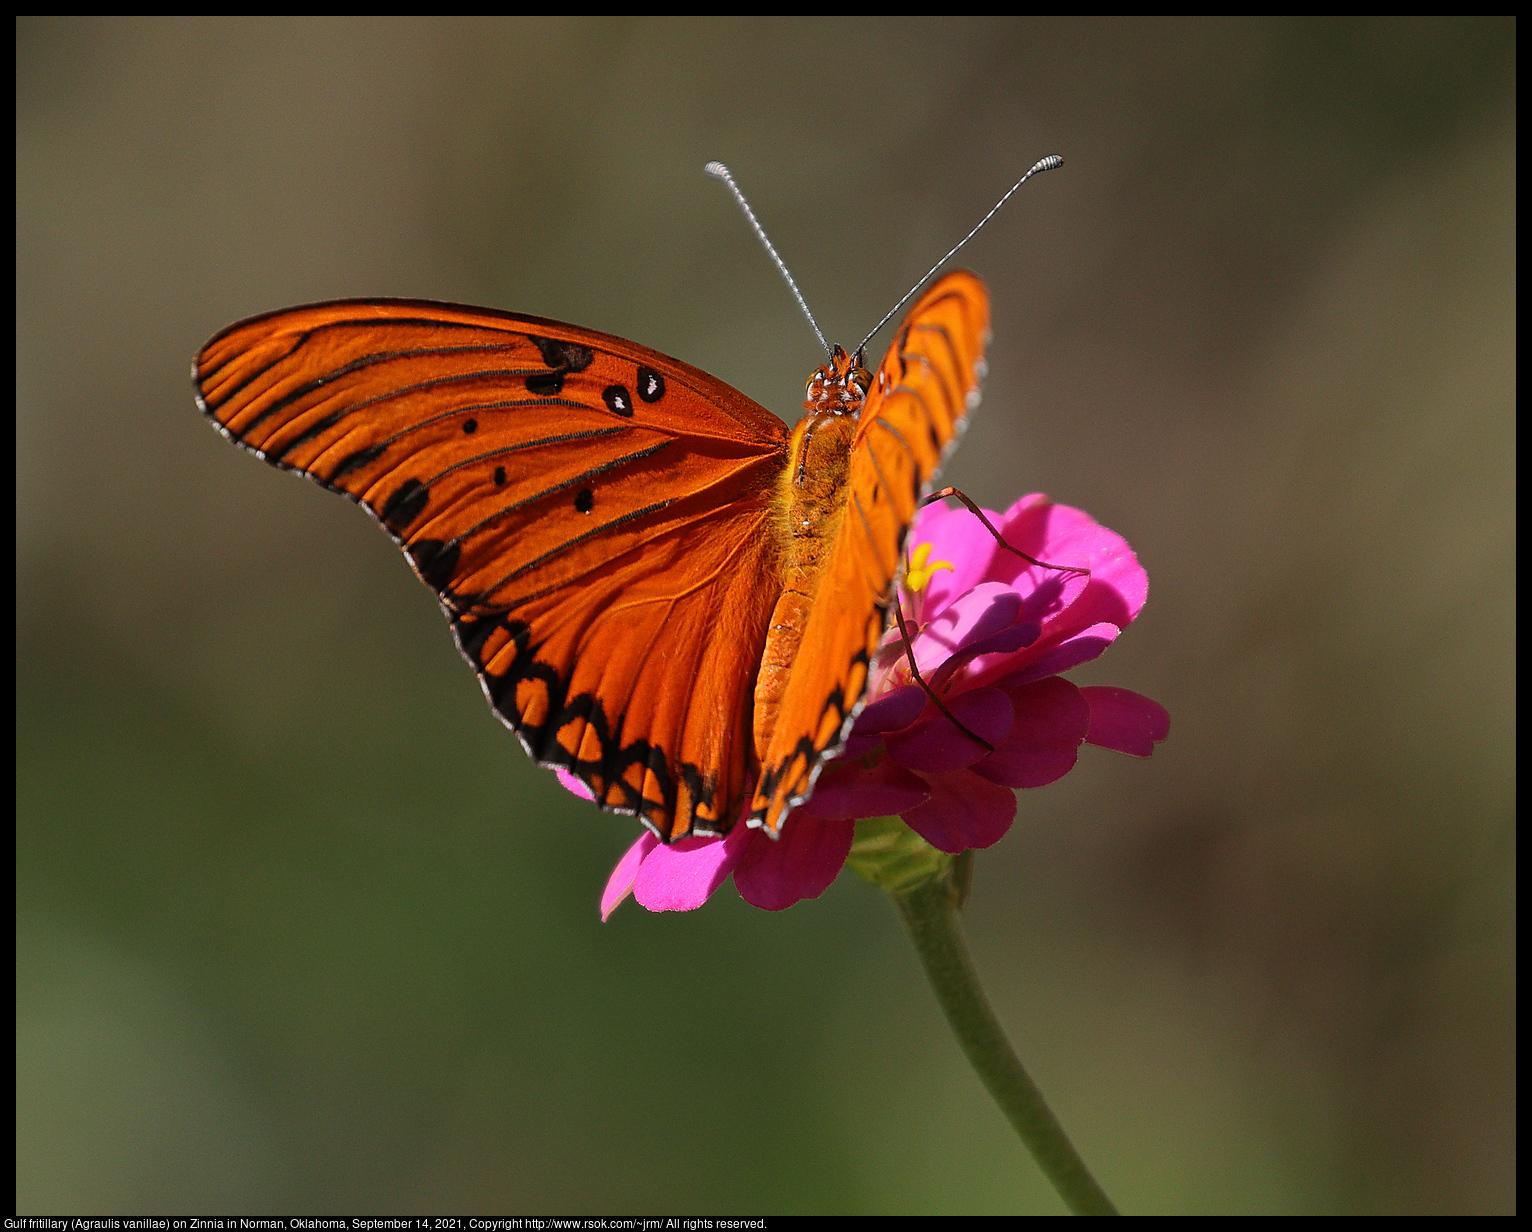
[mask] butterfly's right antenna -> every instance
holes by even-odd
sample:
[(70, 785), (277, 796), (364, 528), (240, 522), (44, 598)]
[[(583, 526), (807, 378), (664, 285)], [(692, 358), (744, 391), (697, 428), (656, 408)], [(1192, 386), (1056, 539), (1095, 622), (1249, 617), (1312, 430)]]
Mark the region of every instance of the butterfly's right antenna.
[(1060, 155), (1050, 155), (1036, 162), (1019, 181), (1008, 190), (976, 226), (929, 270), (868, 334), (859, 347), (857, 353), (861, 352), (876, 334), (926, 283), (941, 267), (948, 260), (960, 250), (998, 211), (1023, 184), (1035, 174), (1062, 166), (1063, 160)]
[(808, 307), (804, 298), (787, 268), (764, 231), (726, 166), (719, 161), (711, 161), (703, 168), (707, 174), (724, 182), (733, 194), (759, 239), (786, 281), (796, 300), (827, 354), (833, 357), (833, 352)]

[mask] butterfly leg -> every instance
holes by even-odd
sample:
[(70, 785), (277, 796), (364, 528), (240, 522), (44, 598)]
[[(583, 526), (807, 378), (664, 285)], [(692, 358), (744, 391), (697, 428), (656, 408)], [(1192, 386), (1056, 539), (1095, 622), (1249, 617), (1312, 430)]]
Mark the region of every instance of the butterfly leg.
[(1002, 548), (1020, 557), (1033, 565), (1046, 569), (1090, 575), (1089, 568), (1051, 564), (1036, 559), (1005, 542), (1001, 535), (974, 501), (959, 489), (949, 486), (928, 496), (922, 504), (929, 504), (948, 497), (958, 499), (984, 525)]
[(902, 606), (896, 591), (894, 598), (897, 619), (907, 658), (913, 678), (939, 710), (960, 732), (981, 745), (989, 752), (994, 752), (994, 745), (973, 732), (954, 716), (920, 674), (913, 653), (913, 649), (902, 610)]

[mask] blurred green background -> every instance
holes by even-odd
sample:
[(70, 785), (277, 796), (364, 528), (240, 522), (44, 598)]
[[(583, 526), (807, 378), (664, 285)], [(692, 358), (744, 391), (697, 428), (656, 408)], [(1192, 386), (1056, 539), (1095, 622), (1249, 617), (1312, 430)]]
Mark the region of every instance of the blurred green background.
[(711, 371), (792, 420), (817, 353), (812, 336), (705, 160), (729, 162), (830, 336), (851, 343), (1040, 155), (1062, 153), (1066, 168), (1030, 183), (963, 255), (994, 296), (986, 401), (945, 477), (992, 506), (1043, 490), (1125, 534), (1150, 572), (1150, 605), (1124, 638), (1075, 680), (1135, 688), (1170, 708), (1172, 737), (1148, 763), (1089, 749), (1068, 779), (1023, 796), (1013, 832), (979, 858), (967, 923), (979, 966), (1014, 1041), (1108, 1190), (1128, 1212), (1508, 1213), (1514, 1206), (1513, 587), (1515, 28), (1513, 21), (919, 21), (24, 20), (17, 23), (18, 1208), (21, 1212), (1054, 1212), (1062, 1209), (956, 1051), (889, 903), (852, 876), (782, 915), (746, 908), (729, 887), (695, 914), (596, 913), (606, 873), (637, 829), (564, 795), (490, 715), (429, 594), (366, 516), (221, 442), (193, 407), (187, 366), (204, 339), (236, 318), (309, 300), (384, 294), (448, 299), (561, 318), (635, 339)]

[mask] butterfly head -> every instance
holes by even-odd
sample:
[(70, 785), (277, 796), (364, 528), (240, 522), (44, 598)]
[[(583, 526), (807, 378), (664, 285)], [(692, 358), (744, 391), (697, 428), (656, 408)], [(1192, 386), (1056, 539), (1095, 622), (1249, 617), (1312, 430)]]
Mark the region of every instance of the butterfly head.
[(855, 356), (851, 356), (837, 344), (833, 350), (830, 362), (820, 367), (808, 380), (804, 408), (810, 412), (854, 415), (859, 412), (872, 383), (872, 375), (863, 365), (863, 353), (859, 350)]

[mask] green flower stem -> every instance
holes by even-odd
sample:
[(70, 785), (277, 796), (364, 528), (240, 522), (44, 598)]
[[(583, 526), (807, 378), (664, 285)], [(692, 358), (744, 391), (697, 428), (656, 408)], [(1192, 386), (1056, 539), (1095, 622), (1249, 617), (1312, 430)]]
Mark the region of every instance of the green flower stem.
[(1114, 1215), (1118, 1212), (1089, 1171), (1011, 1048), (981, 986), (958, 922), (963, 869), (955, 869), (913, 887), (889, 890), (904, 919), (945, 1015), (975, 1070), (1072, 1213), (1082, 1215)]

